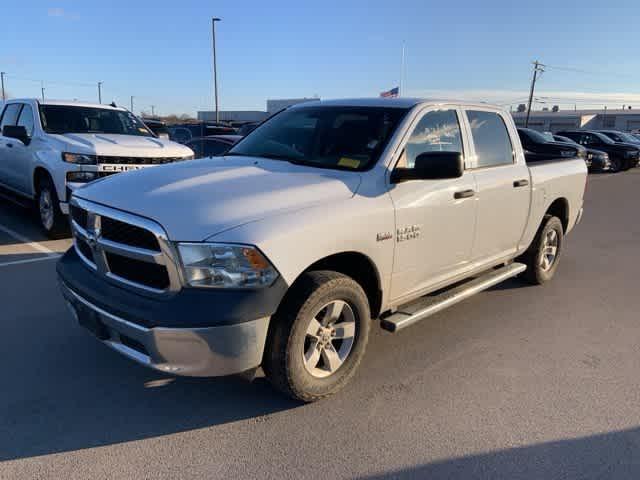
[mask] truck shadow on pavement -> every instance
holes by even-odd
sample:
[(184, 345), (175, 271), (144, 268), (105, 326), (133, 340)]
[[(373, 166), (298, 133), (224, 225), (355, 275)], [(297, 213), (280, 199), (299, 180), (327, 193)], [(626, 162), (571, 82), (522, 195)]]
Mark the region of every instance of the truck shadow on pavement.
[(14, 358), (14, 371), (4, 376), (0, 404), (0, 462), (134, 441), (249, 419), (259, 422), (261, 416), (302, 405), (276, 392), (262, 377), (252, 383), (236, 377), (209, 379), (172, 378), (149, 370), (123, 358), (92, 338), (58, 309), (56, 315), (40, 318), (47, 323), (57, 324), (62, 331), (40, 329), (37, 338), (29, 337), (31, 319), (14, 319), (23, 325), (9, 326), (10, 345), (5, 353), (11, 358), (19, 350), (29, 348), (20, 358)]
[(640, 428), (625, 429), (580, 438), (553, 441), (481, 454), (449, 459), (370, 476), (358, 477), (362, 480), (403, 479), (457, 479), (526, 480), (583, 478), (596, 479), (635, 479), (640, 478), (640, 461), (637, 455), (637, 446), (640, 441)]

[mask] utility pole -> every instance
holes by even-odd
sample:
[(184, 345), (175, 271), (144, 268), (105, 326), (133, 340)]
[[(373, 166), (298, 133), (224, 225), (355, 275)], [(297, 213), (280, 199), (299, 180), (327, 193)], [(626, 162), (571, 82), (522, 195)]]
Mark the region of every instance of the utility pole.
[(131, 96), (130, 99), (130, 110), (133, 114), (134, 106), (134, 96)]
[(44, 84), (45, 83), (41, 82), (41, 90), (42, 100), (44, 103), (45, 99), (45, 95), (44, 91), (45, 92)]
[(103, 82), (99, 81), (97, 84), (98, 88), (98, 96), (99, 104), (103, 103), (102, 102), (101, 89), (101, 85), (102, 87)]
[(151, 116), (154, 117), (155, 115), (155, 105), (151, 105)]
[(6, 100), (5, 87), (4, 81), (4, 77), (6, 74), (6, 72), (0, 72), (0, 77), (2, 93), (2, 99), (3, 101)]
[(533, 102), (533, 98), (535, 89), (535, 85), (537, 78), (538, 73), (544, 72), (544, 65), (540, 63), (536, 60), (533, 64), (534, 64), (534, 68), (531, 86), (527, 114), (525, 124), (525, 128), (528, 128), (529, 120)]
[(219, 122), (219, 110), (218, 97), (217, 74), (217, 69), (216, 46), (215, 23), (221, 20), (220, 18), (212, 18), (212, 37), (213, 59), (214, 83), (215, 112), (216, 116), (216, 122)]

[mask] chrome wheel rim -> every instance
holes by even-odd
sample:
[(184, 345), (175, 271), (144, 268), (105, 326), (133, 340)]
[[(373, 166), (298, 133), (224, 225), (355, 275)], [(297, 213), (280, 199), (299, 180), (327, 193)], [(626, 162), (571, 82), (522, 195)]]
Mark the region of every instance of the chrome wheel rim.
[(327, 377), (335, 373), (344, 363), (348, 357), (354, 344), (356, 332), (356, 319), (352, 308), (347, 302), (340, 300), (335, 300), (321, 307), (311, 319), (306, 330), (303, 352), (303, 361), (305, 368), (309, 374), (317, 378)]
[(559, 238), (558, 234), (556, 230), (552, 229), (547, 232), (544, 237), (541, 256), (540, 261), (540, 266), (543, 271), (549, 271), (553, 266), (557, 257), (558, 249)]
[(53, 205), (51, 194), (47, 188), (41, 191), (39, 198), (39, 210), (42, 224), (46, 230), (50, 230), (53, 225), (54, 216)]

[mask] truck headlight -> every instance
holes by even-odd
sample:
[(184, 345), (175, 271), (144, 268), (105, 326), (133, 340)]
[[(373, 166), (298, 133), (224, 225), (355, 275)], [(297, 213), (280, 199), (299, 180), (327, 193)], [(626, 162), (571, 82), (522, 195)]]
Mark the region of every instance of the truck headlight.
[(95, 155), (79, 154), (64, 152), (62, 156), (63, 161), (69, 163), (85, 165), (93, 165), (97, 164), (97, 158)]
[(269, 287), (278, 276), (278, 272), (257, 248), (247, 245), (210, 243), (177, 243), (182, 263), (184, 277), (187, 284), (194, 287), (251, 289)]
[(632, 158), (637, 158), (638, 154), (638, 151), (629, 151), (625, 152), (625, 158), (634, 159)]

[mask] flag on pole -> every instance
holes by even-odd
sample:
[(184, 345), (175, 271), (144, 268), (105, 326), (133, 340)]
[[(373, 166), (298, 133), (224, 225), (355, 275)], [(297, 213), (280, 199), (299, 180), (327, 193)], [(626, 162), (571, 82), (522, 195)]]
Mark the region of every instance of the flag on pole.
[(399, 96), (399, 87), (395, 87), (391, 89), (380, 93), (380, 97), (387, 98), (395, 98)]

